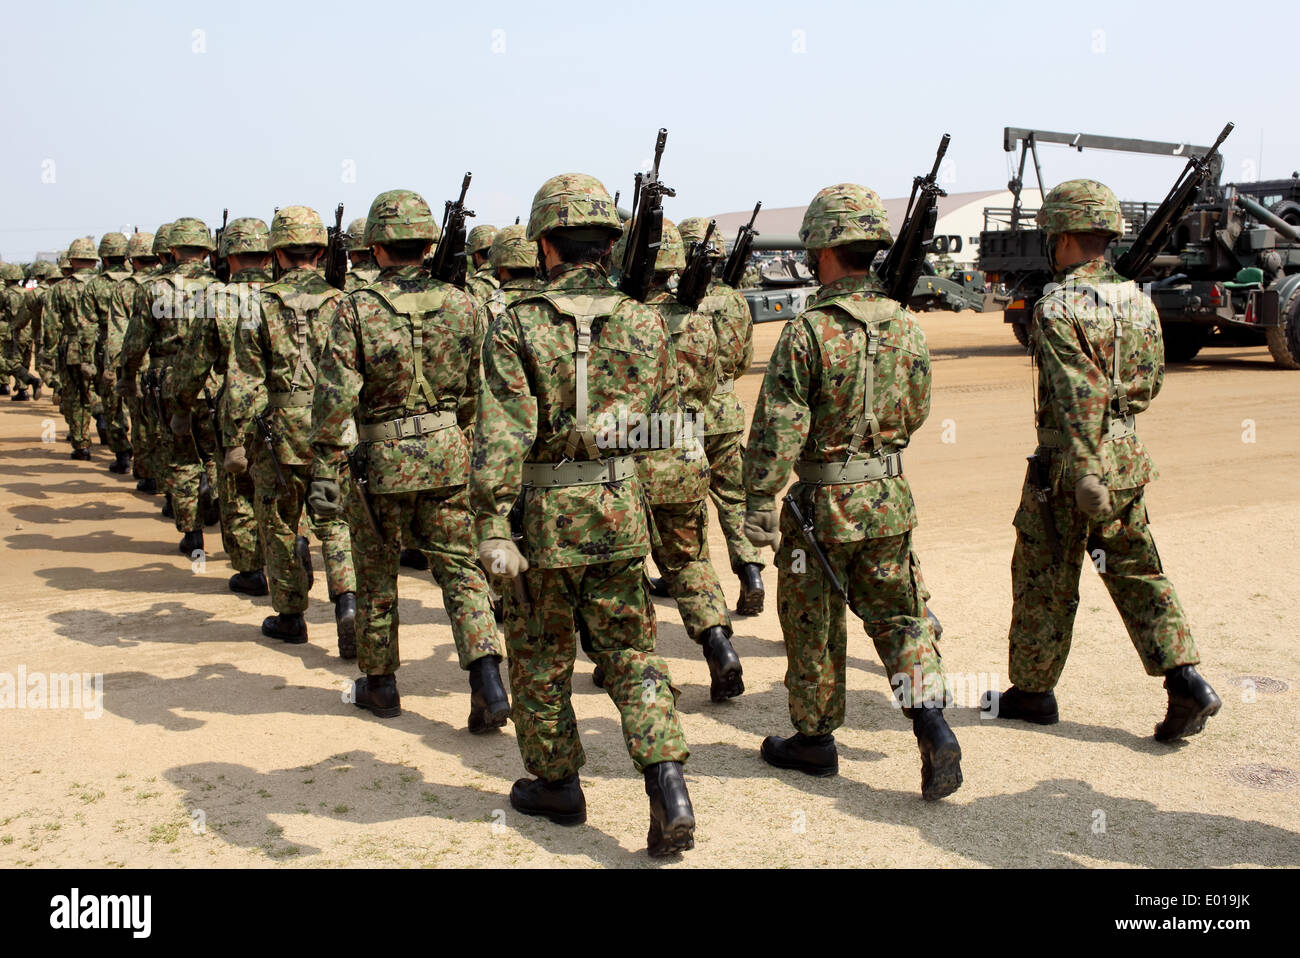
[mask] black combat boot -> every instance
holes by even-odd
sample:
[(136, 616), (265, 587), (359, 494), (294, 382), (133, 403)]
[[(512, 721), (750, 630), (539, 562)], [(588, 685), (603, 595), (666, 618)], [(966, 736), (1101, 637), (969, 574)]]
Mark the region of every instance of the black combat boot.
[(922, 798), (929, 801), (938, 800), (956, 791), (963, 782), (960, 766), (961, 751), (956, 738), (947, 723), (940, 708), (914, 707), (912, 711), (913, 727), (922, 756)]
[(335, 613), (339, 655), (342, 660), (354, 660), (357, 654), (356, 631), (356, 598), (354, 592), (344, 592), (338, 596), (335, 602)]
[(1054, 693), (1050, 691), (1038, 693), (1024, 691), (1013, 685), (1004, 692), (987, 691), (981, 699), (981, 710), (991, 712), (995, 718), (1018, 719), (1037, 724), (1044, 725), (1056, 724), (1059, 720), (1059, 713)]
[(17, 402), (30, 401), (30, 397), (26, 388), (20, 386), (11, 398), (11, 401)]
[(232, 592), (255, 596), (266, 596), (270, 590), (263, 570), (259, 569), (254, 571), (238, 572), (229, 579), (229, 587)]
[(284, 613), (270, 616), (264, 619), (261, 628), (262, 634), (270, 638), (278, 638), (289, 644), (305, 644), (308, 640), (307, 629), (302, 613)]
[(1168, 692), (1168, 707), (1164, 720), (1155, 727), (1155, 738), (1159, 741), (1171, 741), (1202, 732), (1206, 720), (1218, 713), (1223, 703), (1212, 688), (1192, 665), (1182, 665), (1167, 671), (1164, 686)]
[(307, 575), (307, 591), (310, 592), (314, 585), (314, 571), (309, 538), (300, 536), (295, 538), (295, 550), (302, 566)]
[(109, 445), (107, 420), (105, 416), (102, 412), (95, 417), (95, 425), (100, 445)]
[(942, 638), (943, 632), (943, 627), (940, 621), (927, 604), (924, 611), (925, 615), (930, 621), (934, 629), (936, 642)]
[(392, 718), (401, 715), (400, 700), (394, 674), (380, 674), (360, 677), (354, 681), (354, 705), (367, 710), (381, 718)]
[(648, 577), (650, 595), (663, 598), (671, 598), (671, 593), (665, 581), (664, 577)]
[(149, 495), (156, 495), (158, 492), (157, 480), (151, 476), (147, 478), (142, 478), (137, 481), (136, 490)]
[(0, 396), (5, 396), (10, 395), (10, 389), (9, 384), (5, 383), (0, 385)]
[(829, 733), (811, 737), (797, 731), (793, 736), (784, 739), (777, 736), (766, 736), (761, 747), (761, 756), (769, 764), (779, 768), (798, 770), (810, 775), (821, 777), (835, 776), (838, 772), (838, 755), (833, 735)]
[(399, 566), (419, 571), (427, 571), (429, 568), (429, 562), (427, 556), (423, 552), (418, 549), (408, 548), (403, 548), (399, 555)]
[(711, 680), (710, 695), (713, 702), (721, 702), (740, 695), (744, 692), (743, 673), (741, 662), (730, 641), (725, 629), (721, 626), (712, 626), (700, 636), (700, 642), (709, 668)]
[(204, 551), (204, 543), (202, 530), (187, 531), (178, 546), (178, 550), (182, 555), (193, 558), (195, 551)]
[(164, 492), (165, 500), (161, 510), (161, 515), (165, 518), (171, 519), (174, 518), (174, 509), (172, 497), (170, 492)]
[(220, 510), (218, 498), (206, 483), (200, 491), (200, 512), (204, 526), (215, 526), (220, 524)]
[(585, 798), (577, 773), (554, 782), (549, 782), (539, 778), (533, 779), (521, 778), (514, 783), (509, 798), (511, 807), (522, 814), (545, 817), (555, 824), (566, 826), (582, 824), (587, 818)]
[(604, 670), (600, 665), (596, 665), (593, 670), (592, 677), (593, 685), (598, 688), (604, 689), (605, 680), (606, 676)]
[(736, 613), (744, 616), (758, 615), (763, 611), (765, 595), (764, 587), (761, 577), (761, 566), (756, 563), (743, 563), (736, 571), (741, 583), (741, 591), (737, 602)]
[(34, 400), (39, 400), (42, 398), (43, 384), (38, 379), (32, 383), (32, 394)]
[(108, 466), (108, 471), (115, 474), (125, 475), (131, 467), (132, 454), (128, 452), (115, 453), (115, 461)]
[(480, 734), (495, 728), (504, 727), (510, 714), (510, 704), (499, 674), (500, 657), (493, 655), (488, 655), (475, 660), (468, 667), (471, 692), (471, 710), (468, 721), (468, 728), (471, 733)]
[(74, 448), (69, 457), (74, 460), (85, 461), (91, 461), (91, 453), (89, 447), (83, 447), (79, 448)]
[(683, 774), (682, 763), (669, 761), (646, 767), (643, 772), (646, 793), (650, 800), (650, 825), (647, 840), (648, 854), (653, 857), (667, 856), (693, 848), (694, 815)]

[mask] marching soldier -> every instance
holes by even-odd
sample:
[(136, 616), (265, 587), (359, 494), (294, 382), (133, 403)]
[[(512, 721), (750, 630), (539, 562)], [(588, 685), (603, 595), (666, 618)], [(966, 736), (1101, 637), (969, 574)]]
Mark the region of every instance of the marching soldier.
[[(308, 539), (297, 536), (311, 477), (311, 416), (317, 366), (329, 332), (327, 318), (340, 291), (330, 287), (317, 267), (327, 244), (327, 232), (317, 212), (305, 206), (282, 207), (273, 218), (269, 245), (283, 273), (250, 301), (250, 316), (239, 321), (221, 409), (226, 470), (237, 476), (249, 470), (255, 485), (255, 504), (275, 615), (262, 621), (262, 634), (295, 645), (309, 640), (303, 614), (307, 606), (311, 571)], [(329, 597), (334, 606), (340, 657), (355, 656), (356, 584), (348, 525), (341, 518), (320, 516), (310, 525), (322, 543)], [(251, 467), (245, 451), (245, 437), (251, 439)]]
[(489, 296), (486, 303), (490, 319), (494, 322), (519, 298), (539, 288), (541, 284), (537, 274), (537, 258), (536, 245), (527, 241), (525, 225), (515, 224), (498, 230), (494, 237), (487, 259), (499, 285)]
[(93, 390), (97, 375), (94, 359), (97, 328), (85, 323), (80, 307), (80, 300), (86, 286), (95, 275), (94, 268), (99, 257), (92, 239), (83, 237), (73, 241), (67, 253), (70, 271), (65, 280), (52, 288), (49, 298), (50, 312), (59, 331), (59, 371), (61, 407), (69, 428), (69, 440), (74, 448), (70, 458), (87, 461), (91, 459), (89, 434), (94, 406)]
[(371, 250), (364, 245), (366, 219), (363, 217), (352, 220), (347, 229), (347, 253), (351, 268), (346, 275), (344, 291), (350, 293), (373, 282), (378, 276), (379, 270)]
[(471, 296), (431, 277), (421, 266), (437, 229), (425, 199), (410, 190), (381, 192), (370, 208), (364, 241), (373, 251), (381, 271), (373, 284), (334, 301), (328, 314), (329, 341), (320, 365), (313, 406), (313, 464), (309, 505), (319, 516), (340, 515), (344, 508), (340, 482), (348, 452), (344, 437), (346, 421), (353, 417), (359, 442), (351, 464), (360, 480), (350, 503), (353, 551), (358, 558), (358, 665), (364, 676), (356, 680), (354, 703), (384, 718), (401, 714), (395, 672), (399, 666), (397, 571), (404, 531), (431, 561), (433, 577), (441, 588), (461, 668), (468, 672), (471, 692), (470, 733), (482, 733), (505, 725), (511, 711), (498, 669), (505, 650), (493, 617), (485, 574), (478, 565), (468, 488), (472, 432), (478, 398), (485, 319)]
[[(117, 352), (106, 356), (104, 382), (124, 397), (127, 408), (130, 431), (129, 442), (133, 455), (132, 470), (138, 491), (153, 495), (159, 492), (156, 431), (155, 412), (145, 400), (139, 388), (123, 393), (121, 374), (122, 364), (120, 344)], [(139, 308), (148, 308), (137, 301), (146, 296), (145, 287), (158, 273), (161, 267), (157, 249), (159, 241), (156, 233), (136, 232), (128, 239), (127, 255), (132, 267), (130, 274), (115, 290), (118, 301), (117, 307), (129, 320)]]
[[(823, 555), (872, 639), (905, 713), (911, 718), (922, 757), (922, 796), (933, 801), (954, 792), (962, 783), (959, 746), (942, 713), (948, 690), (910, 539), (916, 516), (909, 485), (902, 473), (901, 451), (929, 415), (930, 358), (922, 329), (906, 308), (887, 298), (871, 267), (876, 254), (892, 241), (883, 204), (875, 193), (853, 183), (820, 190), (806, 211), (800, 233), (821, 286), (801, 315), (784, 328), (771, 358), (754, 415), (745, 462), (746, 534), (757, 545), (777, 544), (778, 610), (787, 650), (786, 684), (795, 736), (765, 738), (760, 754), (770, 764), (815, 775), (835, 775), (839, 766), (833, 731), (844, 723), (846, 651), (845, 603), (814, 555)], [(798, 479), (789, 496), (815, 527), (813, 542), (806, 542), (789, 503), (778, 515), (774, 497), (785, 488), (792, 463)]]
[[(505, 601), (514, 722), (525, 767), (535, 778), (516, 781), (509, 798), (516, 811), (571, 825), (586, 821), (586, 805), (578, 774), (585, 761), (570, 698), (576, 648), (575, 615), (589, 626), (594, 661), (606, 672), (605, 689), (620, 712), (628, 752), (644, 779), (652, 813), (647, 845), (651, 855), (666, 855), (693, 847), (694, 817), (682, 770), (689, 753), (675, 708), (675, 694), (665, 661), (655, 653), (655, 616), (645, 582), (644, 564), (649, 545), (643, 496), (630, 448), (597, 448), (593, 424), (603, 415), (665, 414), (675, 412), (677, 375), (662, 318), (613, 288), (602, 265), (622, 228), (609, 195), (598, 179), (567, 173), (544, 182), (534, 198), (526, 237), (537, 244), (549, 280), (535, 294), (517, 300), (493, 326), (483, 350), (484, 371), (475, 434), (471, 496), (477, 519), (481, 559), (493, 574), (510, 579)], [(522, 493), (517, 524), (523, 548), (513, 539), (510, 515)]]
[(985, 704), (996, 716), (1052, 725), (1060, 718), (1054, 692), (1070, 648), (1081, 566), (1086, 555), (1105, 558), (1099, 570), (1148, 675), (1163, 676), (1168, 696), (1167, 715), (1154, 729), (1157, 741), (1170, 741), (1198, 733), (1222, 705), (1219, 697), (1195, 668), (1200, 658), (1175, 590), (1165, 575), (1148, 523), (1143, 487), (1156, 478), (1156, 469), (1135, 430), (1135, 421), (1160, 391), (1164, 373), (1164, 351), (1159, 317), (1151, 300), (1135, 283), (1123, 279), (1105, 260), (1106, 247), (1122, 232), (1122, 213), (1114, 193), (1100, 182), (1084, 179), (1060, 183), (1044, 200), (1036, 220), (1046, 232), (1057, 281), (1037, 303), (1030, 343), (1038, 370), (1035, 404), (1038, 445), (1014, 520), (1017, 536), (1012, 562), (1013, 611), (1009, 637), (1010, 689), (987, 695)]
[(97, 371), (96, 388), (102, 402), (110, 446), (115, 458), (108, 468), (110, 472), (124, 476), (131, 467), (132, 451), (126, 404), (122, 395), (114, 389), (115, 381), (108, 373), (117, 366), (126, 329), (130, 316), (123, 307), (124, 300), (117, 289), (132, 273), (126, 262), (129, 241), (123, 233), (110, 232), (101, 237), (98, 252), (103, 265), (101, 272), (88, 282), (82, 294), (81, 307), (85, 313), (85, 322), (96, 328), (95, 363)]
[(465, 250), (468, 260), (466, 264), (467, 273), (466, 290), (481, 303), (485, 303), (499, 284), (495, 271), (489, 261), (490, 249), (498, 228), (483, 223), (471, 229), (467, 236)]
[(53, 375), (45, 367), (44, 326), (43, 317), (46, 312), (46, 304), (51, 281), (60, 274), (55, 264), (44, 261), (38, 261), (32, 264), (30, 273), (35, 282), (35, 286), (27, 290), (22, 305), (22, 312), (12, 333), (17, 341), (19, 369), (28, 370), (34, 364), (37, 372), (29, 377), (33, 400), (41, 398), (43, 384), (48, 382), (47, 375)]

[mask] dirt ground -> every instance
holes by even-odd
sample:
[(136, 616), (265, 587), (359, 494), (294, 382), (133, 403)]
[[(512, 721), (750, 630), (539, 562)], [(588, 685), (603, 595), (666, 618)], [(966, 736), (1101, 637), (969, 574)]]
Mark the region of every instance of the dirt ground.
[[(0, 866), (646, 866), (647, 798), (624, 750), (614, 707), (590, 682), (591, 663), (579, 658), (573, 695), (586, 751), (587, 826), (563, 828), (513, 813), (505, 796), (522, 769), (511, 727), (484, 738), (465, 732), (469, 698), (439, 594), (428, 575), (402, 571), (403, 716), (382, 722), (342, 701), (341, 690), (356, 671), (337, 657), (331, 609), (320, 574), (307, 616), (312, 642), (292, 647), (259, 635), (269, 600), (237, 597), (226, 589), (230, 569), (219, 550), (199, 569), (175, 552), (179, 535), (130, 481), (107, 473), (108, 451), (96, 445), (93, 463), (70, 462), (62, 422), (48, 400), (19, 406), (0, 399), (0, 606), (5, 622), (0, 674), (102, 673), (103, 704), (53, 710), (15, 701), (0, 711)], [(773, 568), (766, 568), (767, 610), (734, 623), (748, 691), (730, 704), (709, 703), (706, 668), (670, 601), (659, 600), (660, 650), (669, 658), (692, 755), (687, 774), (698, 821), (696, 848), (666, 866), (1300, 866), (1300, 651), (1293, 622), (1300, 486), (1300, 374), (1278, 370), (1263, 348), (1209, 351), (1194, 365), (1174, 368), (1139, 428), (1162, 473), (1147, 495), (1155, 533), (1224, 707), (1203, 734), (1171, 748), (1151, 738), (1166, 701), (1159, 679), (1147, 678), (1097, 575), (1085, 571), (1073, 653), (1058, 691), (1063, 721), (1052, 728), (985, 721), (969, 706), (947, 713), (963, 747), (966, 785), (942, 803), (922, 802), (916, 745), (860, 624), (851, 619), (848, 725), (838, 733), (842, 773), (829, 780), (768, 768), (757, 755), (764, 735), (789, 732)], [(1032, 434), (1029, 362), (997, 314), (924, 315), (934, 362), (933, 413), (905, 456), (921, 519), (915, 540), (945, 633), (941, 649), (949, 672), (978, 688), (1005, 686), (1014, 513)], [(738, 387), (751, 411), (766, 365), (760, 359)], [(781, 327), (770, 323), (757, 329), (755, 357), (768, 357)], [(724, 588), (734, 603), (738, 583), (722, 562)], [(710, 548), (726, 555), (715, 523)]]

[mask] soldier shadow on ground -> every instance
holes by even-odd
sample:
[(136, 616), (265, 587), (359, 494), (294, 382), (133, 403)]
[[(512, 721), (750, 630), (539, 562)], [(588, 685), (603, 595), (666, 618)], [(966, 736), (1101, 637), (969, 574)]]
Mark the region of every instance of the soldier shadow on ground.
[(1289, 372), (1276, 364), (1268, 353), (1266, 347), (1260, 347), (1261, 352), (1258, 359), (1252, 359), (1209, 356), (1202, 354), (1190, 362), (1166, 363), (1165, 370), (1166, 376), (1180, 376), (1218, 370), (1239, 370), (1281, 374)]
[[(170, 643), (184, 645), (222, 641), (239, 641), (247, 636), (247, 626), (215, 618), (213, 613), (195, 609), (176, 601), (159, 601), (144, 609), (120, 613), (104, 612), (94, 609), (79, 609), (51, 613), (48, 617), (58, 635), (92, 646), (128, 648), (151, 643)], [(145, 587), (142, 592), (167, 591)], [(132, 575), (140, 577), (142, 570), (132, 570)], [(87, 576), (106, 575), (85, 571)]]
[[(271, 861), (321, 854), (321, 849), (282, 838), (287, 828), (271, 821), (270, 815), (299, 815), (362, 826), (427, 817), (433, 831), (419, 840), (426, 847), (437, 847), (437, 822), (483, 823), (484, 829), (505, 821), (524, 839), (536, 841), (552, 853), (585, 855), (604, 864), (634, 864), (638, 856), (623, 849), (617, 840), (591, 825), (565, 829), (526, 819), (510, 810), (507, 797), (495, 791), (428, 781), (413, 767), (379, 760), (369, 751), (357, 750), (337, 753), (312, 765), (261, 773), (244, 765), (210, 762), (173, 767), (163, 774), (173, 785), (184, 790), (183, 803), (188, 812), (201, 811), (207, 832), (234, 846), (261, 851)], [(393, 861), (382, 839), (357, 838), (362, 847), (348, 850), (349, 859)], [(473, 865), (454, 838), (440, 850), (429, 864)], [(445, 863), (438, 860), (445, 854), (454, 856)]]
[(89, 502), (79, 505), (53, 506), (29, 505), (18, 505), (10, 508), (11, 514), (21, 522), (35, 524), (60, 524), (73, 521), (90, 521), (113, 522), (130, 519), (148, 518), (160, 515), (155, 511), (128, 511), (120, 505), (101, 502)]
[(98, 496), (110, 491), (105, 489), (101, 484), (93, 483), (85, 479), (73, 479), (55, 485), (39, 482), (9, 482), (3, 484), (3, 488), (14, 495), (29, 499), (46, 500), (61, 496), (74, 496), (81, 497)]
[[(177, 548), (181, 535), (178, 531), (173, 538), (150, 540), (123, 535), (106, 529), (76, 535), (59, 537), (43, 533), (16, 532), (5, 539), (10, 549), (44, 551), (62, 554), (75, 553), (101, 554), (105, 553), (134, 554), (146, 556), (161, 556), (169, 553), (178, 560), (188, 564), (191, 560), (181, 555)], [(64, 587), (55, 580), (61, 569), (46, 569), (39, 572), (51, 579), (51, 584), (58, 588)], [(104, 587), (142, 591), (133, 585), (126, 586), (105, 585)], [(163, 535), (167, 527), (159, 525), (158, 533)]]
[[(987, 357), (1003, 357), (1028, 359), (1028, 350), (1013, 340), (1007, 344), (995, 344), (975, 345), (952, 348), (935, 349), (930, 351), (930, 360), (946, 362), (965, 359)], [(1008, 330), (1009, 339), (1011, 334)]]

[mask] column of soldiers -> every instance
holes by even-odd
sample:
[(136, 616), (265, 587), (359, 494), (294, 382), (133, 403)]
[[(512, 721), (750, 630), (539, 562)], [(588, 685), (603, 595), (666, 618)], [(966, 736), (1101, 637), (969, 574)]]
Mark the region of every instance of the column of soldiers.
[[(762, 611), (761, 548), (774, 547), (792, 736), (767, 736), (759, 752), (769, 765), (824, 777), (839, 771), (834, 731), (845, 723), (846, 607), (863, 621), (918, 742), (923, 799), (940, 800), (962, 785), (961, 749), (943, 714), (950, 694), (912, 535), (918, 519), (901, 457), (930, 412), (931, 366), (924, 334), (911, 312), (887, 296), (873, 264), (893, 239), (880, 197), (856, 183), (823, 188), (808, 207), (799, 233), (820, 289), (779, 335), (747, 436), (734, 384), (752, 362), (752, 326), (743, 297), (715, 280), (696, 309), (681, 304), (670, 287), (688, 243), (704, 244), (708, 220), (665, 221), (650, 292), (641, 303), (615, 288), (608, 267), (623, 228), (605, 186), (587, 174), (561, 174), (541, 185), (525, 225), (475, 228), (468, 236), (465, 289), (437, 280), (423, 265), (441, 232), (426, 201), (411, 190), (385, 191), (348, 230), (352, 271), (339, 291), (318, 270), (328, 234), (314, 209), (288, 205), (271, 222), (240, 217), (222, 231), (219, 251), (202, 221), (184, 217), (149, 234), (74, 240), (61, 278), (34, 269), (35, 287), (23, 293), (2, 267), (7, 376), (38, 394), (42, 380), (58, 393), (76, 459), (87, 459), (98, 391), (117, 474), (132, 468), (141, 492), (167, 492), (184, 554), (203, 550), (202, 487), (215, 488), (233, 592), (272, 597), (262, 634), (294, 644), (308, 641), (304, 615), (313, 578), (308, 532), (320, 539), (341, 658), (358, 660), (352, 701), (382, 719), (400, 715), (398, 569), (415, 552), (439, 586), (471, 697), (468, 731), (484, 734), (512, 720), (527, 773), (510, 790), (511, 807), (567, 826), (585, 822), (584, 755), (571, 698), (576, 651), (583, 647), (619, 713), (626, 747), (650, 801), (649, 853), (667, 856), (693, 847), (695, 818), (683, 772), (689, 753), (667, 664), (659, 650), (653, 592), (672, 597), (709, 667), (711, 699), (720, 703), (745, 691), (729, 613), (708, 549), (707, 501), (712, 498), (741, 591), (737, 614)], [(1054, 692), (1069, 650), (1083, 555), (1104, 548), (1106, 582), (1148, 674), (1164, 677), (1169, 707), (1154, 736), (1167, 742), (1200, 732), (1222, 703), (1195, 668), (1200, 657), (1148, 529), (1142, 489), (1156, 474), (1134, 425), (1162, 385), (1164, 352), (1152, 302), (1105, 263), (1106, 246), (1121, 232), (1119, 203), (1104, 185), (1079, 179), (1053, 189), (1039, 211), (1059, 280), (1037, 306), (1034, 328), (1036, 455), (1048, 464), (1046, 486), (1030, 471), (1016, 518), (1009, 688), (982, 703), (997, 717), (1050, 725), (1060, 718)], [(659, 419), (679, 424), (650, 441), (627, 423)], [(207, 262), (214, 252), (229, 263), (230, 281), (221, 285)], [(17, 348), (25, 329), (40, 377)], [(663, 578), (646, 575), (651, 554)]]

